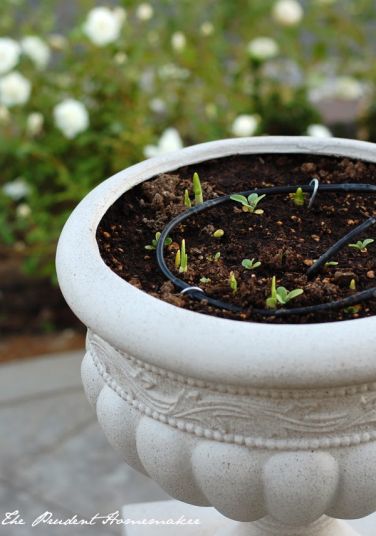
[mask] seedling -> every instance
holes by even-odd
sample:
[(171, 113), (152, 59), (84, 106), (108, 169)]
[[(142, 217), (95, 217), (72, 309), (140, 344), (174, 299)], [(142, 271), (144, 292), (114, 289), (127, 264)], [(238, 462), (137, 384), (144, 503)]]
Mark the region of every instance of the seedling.
[(178, 268), (180, 273), (187, 272), (188, 268), (188, 257), (186, 253), (185, 241), (183, 238), (180, 249), (177, 252), (175, 258), (175, 266), (177, 270)]
[(355, 243), (351, 244), (348, 244), (349, 247), (356, 249), (363, 253), (367, 252), (367, 246), (374, 242), (374, 239), (371, 239), (369, 238), (362, 241), (360, 240)]
[(230, 196), (230, 199), (235, 201), (241, 204), (243, 212), (248, 212), (258, 214), (263, 214), (264, 210), (256, 208), (259, 203), (265, 196), (265, 194), (260, 196), (256, 193), (252, 193), (246, 198), (245, 196), (238, 194), (234, 194)]
[(203, 195), (200, 181), (199, 176), (197, 172), (196, 171), (193, 175), (193, 191), (195, 198), (195, 206), (196, 206), (203, 203)]
[(296, 191), (294, 193), (290, 194), (290, 197), (293, 201), (296, 206), (303, 206), (305, 201), (305, 195), (301, 187), (298, 187)]
[(351, 279), (349, 286), (350, 289), (355, 291), (356, 289), (356, 283), (355, 279)]
[(284, 305), (304, 292), (303, 289), (296, 289), (289, 291), (284, 287), (276, 287), (276, 277), (273, 275), (271, 287), (271, 292), (270, 296), (266, 299), (266, 307), (270, 309), (276, 309), (280, 304)]
[(325, 263), (325, 265), (326, 267), (337, 266), (339, 263), (336, 261), (329, 261)]
[(241, 264), (242, 264), (243, 267), (248, 270), (252, 270), (260, 266), (262, 262), (258, 261), (254, 261), (256, 260), (253, 258), (251, 259), (243, 259)]
[(214, 256), (209, 255), (207, 258), (208, 261), (211, 261), (218, 262), (221, 256), (221, 254), (218, 250), (218, 252), (216, 252)]
[(206, 277), (201, 277), (200, 280), (200, 282), (205, 284), (206, 283), (212, 282), (211, 281), (211, 279)]
[(188, 190), (186, 189), (185, 188), (184, 195), (184, 204), (187, 208), (191, 208), (192, 204), (190, 199)]
[(235, 275), (233, 271), (231, 271), (229, 277), (229, 284), (232, 291), (234, 295), (237, 291), (238, 287), (237, 281)]
[(223, 237), (224, 233), (224, 230), (222, 229), (218, 229), (213, 233), (213, 237), (218, 238), (219, 238)]
[(363, 307), (359, 304), (352, 306), (350, 306), (344, 309), (344, 312), (348, 314), (355, 314), (359, 312), (362, 308)]
[[(145, 246), (145, 249), (150, 250), (155, 250), (157, 246), (161, 233), (159, 232), (158, 231), (155, 235), (155, 239), (153, 239), (151, 244)], [(164, 245), (168, 246), (169, 245), (172, 243), (172, 239), (169, 237), (168, 236), (165, 240)]]

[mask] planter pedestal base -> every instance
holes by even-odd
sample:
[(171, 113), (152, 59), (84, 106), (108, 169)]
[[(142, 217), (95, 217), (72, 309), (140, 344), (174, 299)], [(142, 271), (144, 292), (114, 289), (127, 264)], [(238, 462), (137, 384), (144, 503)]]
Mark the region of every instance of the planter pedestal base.
[[(178, 534), (182, 536), (367, 536), (375, 533), (367, 531), (361, 533), (354, 530), (349, 523), (324, 516), (307, 527), (292, 527), (284, 526), (269, 518), (250, 523), (238, 523), (224, 517), (213, 508), (192, 506), (176, 500), (155, 502), (135, 504), (124, 506), (122, 512), (122, 520), (129, 520), (123, 531), (123, 536), (172, 536)], [(166, 521), (170, 519), (176, 523), (170, 525), (160, 524), (153, 524), (152, 520)], [(199, 520), (200, 524), (193, 524), (194, 520)], [(131, 525), (132, 521), (139, 524)], [(140, 523), (145, 519), (145, 524)], [(176, 522), (180, 519), (181, 524)], [(192, 524), (187, 524), (188, 520)]]

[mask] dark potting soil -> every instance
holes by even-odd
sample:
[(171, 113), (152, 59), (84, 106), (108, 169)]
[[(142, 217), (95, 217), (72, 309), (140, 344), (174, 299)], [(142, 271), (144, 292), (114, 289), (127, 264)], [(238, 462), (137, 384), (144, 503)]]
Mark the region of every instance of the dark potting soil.
[[(102, 259), (115, 273), (133, 285), (155, 297), (196, 312), (240, 320), (273, 323), (308, 323), (346, 320), (374, 315), (376, 311), (376, 299), (348, 308), (317, 313), (280, 317), (267, 317), (253, 313), (252, 308), (264, 309), (266, 300), (270, 293), (272, 277), (276, 276), (277, 284), (290, 290), (303, 289), (304, 293), (289, 302), (285, 307), (301, 307), (335, 301), (376, 286), (376, 225), (371, 227), (353, 241), (375, 238), (364, 253), (345, 245), (331, 260), (339, 264), (324, 267), (311, 281), (307, 276), (307, 270), (331, 245), (369, 217), (376, 215), (376, 194), (364, 193), (339, 193), (319, 192), (312, 207), (308, 211), (308, 193), (304, 206), (296, 206), (288, 194), (268, 195), (257, 206), (265, 212), (259, 215), (242, 211), (239, 203), (230, 201), (192, 216), (176, 227), (171, 235), (172, 243), (164, 249), (167, 266), (179, 277), (191, 285), (201, 287), (207, 295), (247, 308), (246, 313), (232, 313), (182, 295), (162, 274), (156, 261), (155, 252), (144, 249), (172, 218), (186, 210), (183, 200), (185, 188), (192, 194), (192, 176), (195, 171), (199, 174), (205, 200), (232, 193), (273, 186), (307, 184), (316, 176), (321, 184), (350, 183), (363, 183), (376, 184), (376, 164), (346, 158), (303, 155), (263, 155), (236, 155), (180, 168), (175, 171), (157, 176), (132, 189), (117, 200), (104, 216), (97, 229), (97, 239)], [(175, 266), (175, 256), (184, 237), (188, 256), (188, 272), (179, 274)], [(241, 262), (244, 258), (262, 262), (255, 270), (244, 269)], [(238, 288), (236, 293), (229, 287), (230, 272), (234, 272)], [(221, 238), (215, 238), (212, 233), (220, 228), (225, 232)], [(351, 280), (355, 280), (356, 290), (350, 288)], [(218, 251), (221, 255), (217, 261), (213, 258)]]

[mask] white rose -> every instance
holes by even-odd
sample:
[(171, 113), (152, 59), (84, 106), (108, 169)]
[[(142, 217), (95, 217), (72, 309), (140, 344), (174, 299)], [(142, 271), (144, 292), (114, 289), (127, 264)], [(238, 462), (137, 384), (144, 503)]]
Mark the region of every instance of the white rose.
[(38, 135), (41, 131), (43, 126), (44, 120), (44, 118), (42, 114), (38, 112), (34, 112), (30, 114), (29, 115), (27, 119), (27, 132), (32, 136)]
[(355, 100), (361, 98), (364, 94), (364, 88), (363, 84), (354, 78), (346, 76), (336, 78), (335, 87), (335, 96), (342, 99), (347, 100)]
[(124, 19), (125, 11), (122, 11), (123, 17), (113, 10), (107, 7), (96, 7), (90, 11), (84, 24), (83, 29), (86, 36), (97, 46), (104, 46), (117, 40), (120, 34)]
[(31, 215), (31, 209), (29, 205), (25, 203), (22, 203), (17, 206), (16, 211), (17, 216), (21, 218), (26, 218)]
[(4, 194), (13, 200), (18, 201), (28, 195), (30, 190), (29, 186), (23, 178), (19, 177), (13, 181), (4, 184), (2, 188)]
[(168, 128), (162, 134), (157, 145), (147, 145), (144, 149), (144, 155), (148, 158), (164, 154), (181, 149), (183, 145), (181, 138), (178, 131), (174, 128)]
[(248, 45), (248, 52), (252, 58), (260, 61), (264, 61), (273, 58), (278, 55), (279, 51), (279, 47), (277, 43), (272, 38), (266, 37), (259, 37), (250, 41)]
[(54, 120), (57, 127), (64, 135), (66, 138), (71, 139), (88, 128), (89, 124), (89, 116), (86, 108), (81, 102), (74, 99), (69, 98), (56, 105), (53, 111)]
[(186, 44), (186, 38), (183, 32), (176, 32), (172, 35), (171, 40), (171, 42), (172, 48), (176, 51), (180, 52), (181, 51), (185, 48)]
[(332, 137), (332, 133), (331, 132), (326, 126), (319, 124), (311, 124), (313, 125), (309, 125), (306, 132), (308, 136), (323, 138)]
[(4, 37), (0, 37), (0, 74), (3, 74), (14, 68), (18, 63), (21, 51), (21, 48), (18, 43), (14, 40), (10, 38)]
[(200, 30), (203, 36), (208, 36), (214, 33), (214, 27), (212, 23), (208, 21), (206, 21), (201, 25)]
[(51, 54), (48, 45), (41, 39), (37, 36), (28, 36), (21, 40), (21, 45), (23, 53), (30, 58), (39, 69), (44, 69), (47, 65), (50, 59)]
[(252, 115), (242, 114), (235, 118), (232, 125), (231, 130), (234, 135), (238, 137), (249, 136), (254, 135), (258, 127), (259, 123), (259, 117), (256, 115)]
[(146, 3), (141, 3), (138, 7), (136, 11), (136, 15), (140, 20), (145, 21), (150, 20), (153, 16), (154, 12), (153, 8), (150, 4)]
[(13, 71), (0, 79), (0, 103), (8, 107), (25, 104), (29, 98), (31, 91), (31, 85), (30, 81), (17, 71)]
[(295, 0), (279, 0), (274, 6), (272, 12), (273, 17), (276, 22), (284, 26), (295, 26), (302, 20), (303, 16), (303, 10), (300, 4)]

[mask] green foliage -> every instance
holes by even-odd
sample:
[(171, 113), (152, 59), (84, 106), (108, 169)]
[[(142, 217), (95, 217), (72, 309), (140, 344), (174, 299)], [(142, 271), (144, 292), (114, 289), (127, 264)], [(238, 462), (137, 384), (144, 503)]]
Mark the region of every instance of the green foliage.
[(186, 253), (186, 248), (185, 239), (183, 239), (181, 243), (181, 248), (177, 251), (175, 259), (175, 267), (180, 271), (178, 272), (183, 273), (187, 272), (188, 268), (188, 256)]
[(184, 195), (184, 204), (187, 208), (191, 208), (192, 204), (190, 199), (188, 190), (186, 189), (185, 188)]
[[(145, 246), (145, 249), (150, 250), (155, 250), (157, 246), (161, 233), (159, 232), (158, 231), (155, 235), (155, 239), (153, 239), (151, 244)], [(167, 246), (171, 244), (172, 243), (172, 239), (169, 237), (168, 236), (165, 240), (164, 245)]]
[(213, 237), (218, 238), (222, 238), (224, 235), (224, 230), (222, 229), (217, 229), (217, 230), (213, 232)]
[(276, 309), (280, 305), (284, 305), (288, 303), (288, 302), (304, 293), (303, 289), (296, 289), (289, 291), (284, 287), (276, 287), (276, 277), (273, 275), (271, 287), (271, 292), (270, 296), (266, 299), (266, 307), (272, 309)]
[(255, 259), (253, 258), (251, 259), (243, 259), (241, 264), (245, 269), (250, 270), (256, 269), (257, 267), (261, 266), (261, 262), (259, 261), (255, 261)]
[(230, 199), (239, 203), (242, 205), (242, 211), (247, 212), (258, 214), (263, 214), (264, 210), (256, 208), (258, 204), (265, 196), (265, 194), (260, 196), (256, 193), (253, 193), (248, 196), (248, 198), (242, 195), (238, 194), (234, 194), (230, 196)]
[(374, 242), (374, 239), (365, 239), (364, 241), (360, 240), (355, 243), (348, 244), (348, 247), (350, 247), (354, 249), (356, 249), (363, 253), (367, 252), (367, 246)]
[(195, 206), (196, 206), (203, 203), (203, 196), (201, 184), (199, 176), (197, 172), (196, 171), (193, 175), (193, 191), (195, 198)]
[(234, 295), (237, 292), (238, 288), (237, 280), (233, 271), (231, 271), (229, 277), (229, 285)]
[(301, 187), (298, 187), (296, 191), (294, 193), (290, 194), (290, 196), (296, 206), (303, 206), (305, 201), (305, 195)]

